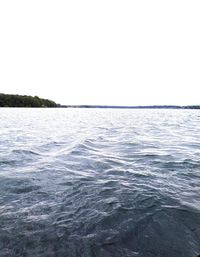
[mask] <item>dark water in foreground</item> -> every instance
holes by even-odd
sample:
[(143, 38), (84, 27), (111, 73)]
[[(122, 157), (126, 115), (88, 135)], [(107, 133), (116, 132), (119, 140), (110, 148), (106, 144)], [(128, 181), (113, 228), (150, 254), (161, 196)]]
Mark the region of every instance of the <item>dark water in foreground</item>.
[(196, 110), (130, 110), (64, 109), (0, 109), (0, 257), (26, 256), (35, 257), (135, 257), (195, 257), (200, 251), (200, 112)]

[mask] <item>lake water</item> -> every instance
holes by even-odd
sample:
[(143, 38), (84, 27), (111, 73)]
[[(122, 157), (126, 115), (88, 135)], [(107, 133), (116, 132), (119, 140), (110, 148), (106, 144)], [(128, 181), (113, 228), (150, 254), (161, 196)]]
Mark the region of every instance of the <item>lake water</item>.
[(200, 252), (200, 110), (135, 110), (105, 109), (24, 109), (0, 108), (0, 257), (9, 257), (129, 257), (196, 257)]

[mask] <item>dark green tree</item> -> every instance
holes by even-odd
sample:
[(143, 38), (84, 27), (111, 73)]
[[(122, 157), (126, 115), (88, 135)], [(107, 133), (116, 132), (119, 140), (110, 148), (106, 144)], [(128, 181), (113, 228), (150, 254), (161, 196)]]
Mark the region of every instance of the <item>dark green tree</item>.
[(46, 99), (39, 98), (38, 96), (32, 97), (33, 96), (22, 95), (4, 94), (0, 94), (0, 107), (57, 107), (58, 105), (53, 101)]

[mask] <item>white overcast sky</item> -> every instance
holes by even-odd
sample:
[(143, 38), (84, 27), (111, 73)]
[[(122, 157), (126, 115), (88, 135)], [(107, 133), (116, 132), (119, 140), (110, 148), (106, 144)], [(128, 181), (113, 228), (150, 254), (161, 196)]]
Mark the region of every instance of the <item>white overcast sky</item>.
[(136, 0), (80, 0), (22, 0), (0, 0), (0, 93), (8, 93), (34, 95), (51, 99), (63, 104), (93, 104), (128, 105), (175, 104), (200, 104), (200, 0), (193, 0)]

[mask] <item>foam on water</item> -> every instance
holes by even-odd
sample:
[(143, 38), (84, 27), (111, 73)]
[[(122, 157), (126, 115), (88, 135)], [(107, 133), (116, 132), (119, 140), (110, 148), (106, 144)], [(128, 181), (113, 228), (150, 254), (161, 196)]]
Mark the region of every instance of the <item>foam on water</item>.
[(194, 257), (200, 253), (200, 136), (199, 124), (200, 119), (198, 110), (123, 110), (69, 109), (5, 109), (0, 109), (0, 256), (5, 257), (25, 256), (44, 257), (56, 256), (61, 257), (148, 257)]

